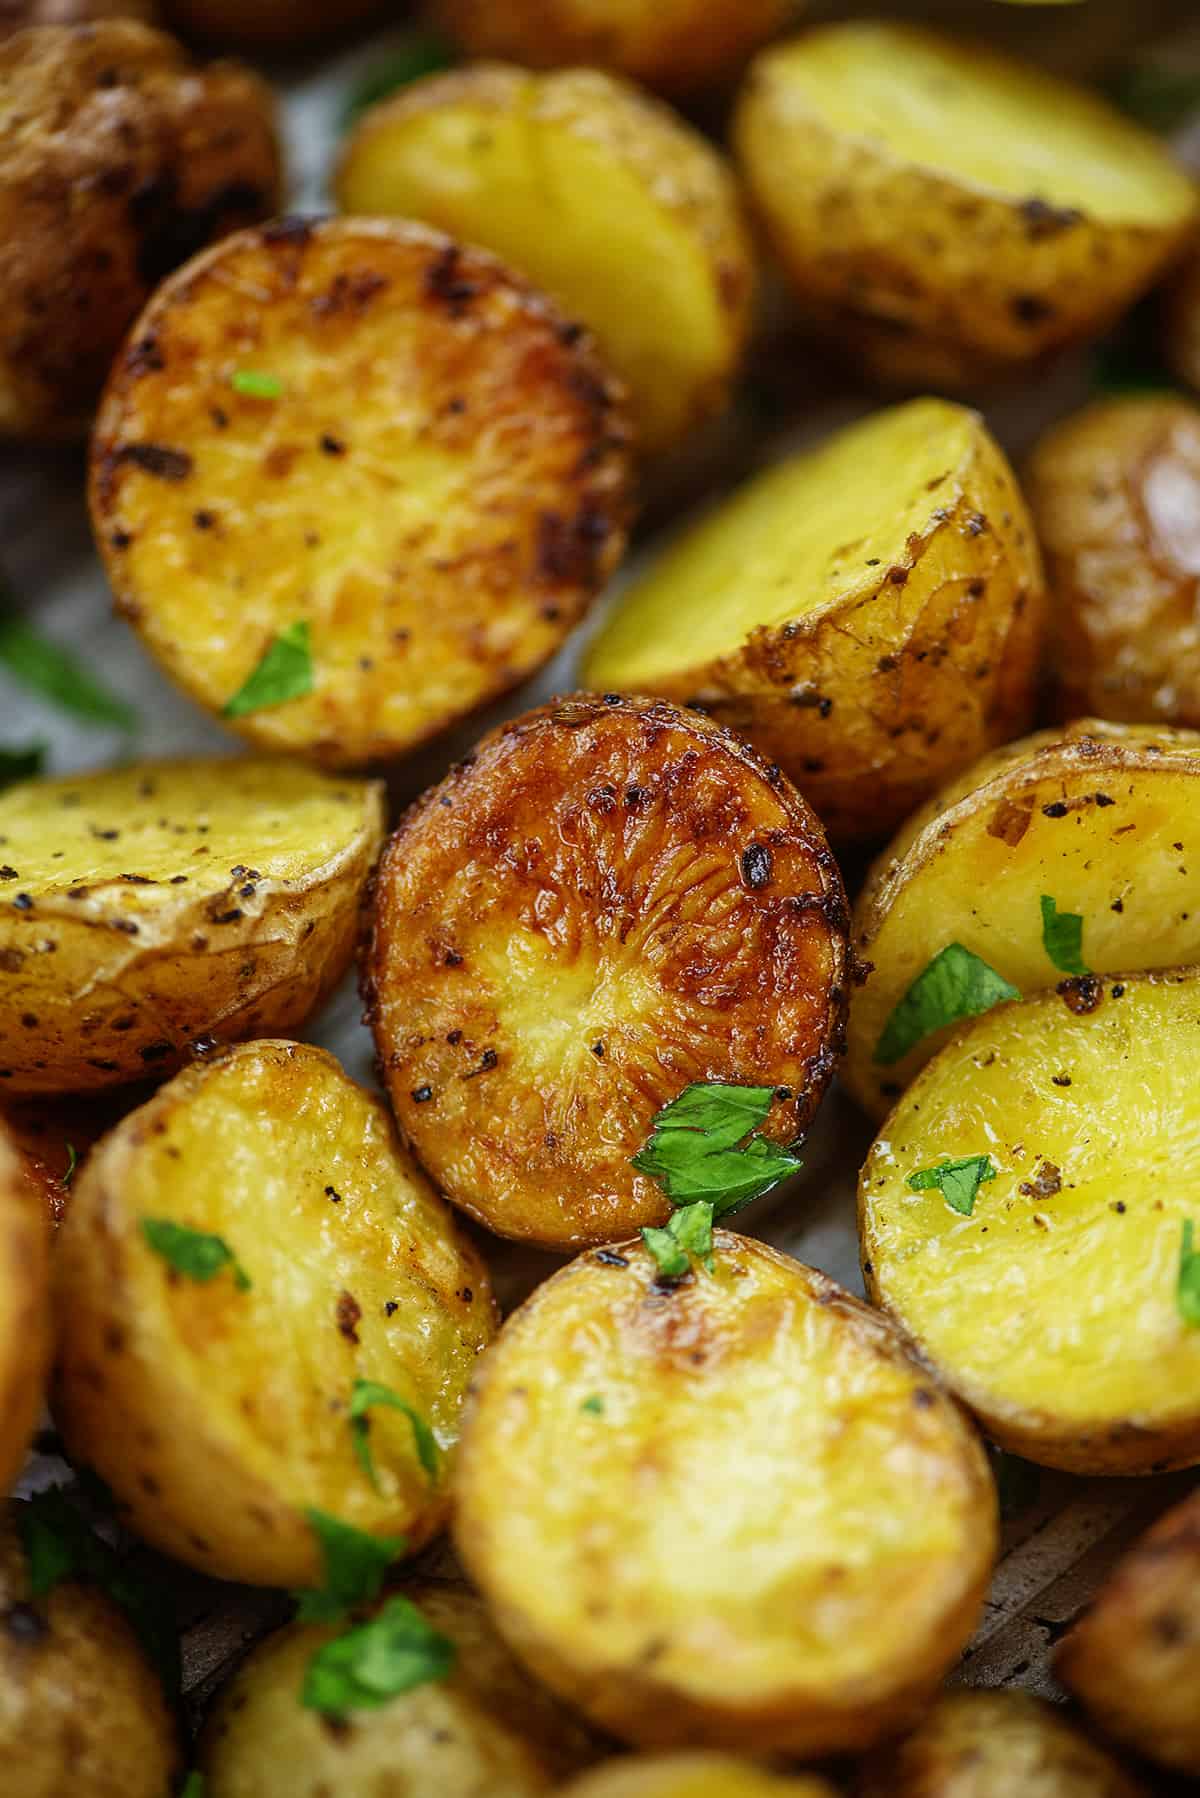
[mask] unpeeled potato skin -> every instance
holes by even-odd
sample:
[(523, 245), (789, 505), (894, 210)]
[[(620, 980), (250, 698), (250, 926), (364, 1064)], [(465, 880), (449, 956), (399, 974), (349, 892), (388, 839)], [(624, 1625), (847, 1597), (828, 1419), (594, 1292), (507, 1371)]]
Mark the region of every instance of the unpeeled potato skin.
[(43, 1205), (24, 1168), (18, 1148), (7, 1128), (0, 1127), (0, 1490), (7, 1491), (21, 1469), (41, 1411), (51, 1347), (49, 1289), (50, 1263), (49, 1223)]
[(575, 1781), (563, 1791), (562, 1798), (835, 1798), (834, 1788), (816, 1776), (775, 1774), (751, 1763), (716, 1753), (682, 1753), (676, 1755), (624, 1757), (606, 1764)]

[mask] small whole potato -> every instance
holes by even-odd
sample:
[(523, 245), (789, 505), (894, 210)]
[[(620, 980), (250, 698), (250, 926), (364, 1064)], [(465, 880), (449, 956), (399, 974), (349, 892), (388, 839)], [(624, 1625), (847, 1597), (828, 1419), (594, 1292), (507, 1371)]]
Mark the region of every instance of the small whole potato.
[(51, 1350), (49, 1221), (43, 1199), (30, 1178), (17, 1143), (6, 1126), (0, 1124), (0, 1491), (7, 1491), (21, 1469), (41, 1411)]
[(683, 1753), (650, 1757), (634, 1755), (614, 1760), (585, 1775), (564, 1789), (560, 1798), (835, 1798), (834, 1788), (817, 1776), (774, 1774), (750, 1762), (716, 1753)]

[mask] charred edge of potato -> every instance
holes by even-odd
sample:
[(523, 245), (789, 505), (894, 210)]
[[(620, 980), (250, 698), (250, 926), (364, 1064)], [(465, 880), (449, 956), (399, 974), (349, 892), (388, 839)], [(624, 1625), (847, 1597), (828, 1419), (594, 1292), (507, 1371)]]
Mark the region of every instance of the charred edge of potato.
[(49, 1224), (8, 1129), (0, 1126), (0, 1485), (6, 1491), (21, 1469), (41, 1411), (51, 1349)]

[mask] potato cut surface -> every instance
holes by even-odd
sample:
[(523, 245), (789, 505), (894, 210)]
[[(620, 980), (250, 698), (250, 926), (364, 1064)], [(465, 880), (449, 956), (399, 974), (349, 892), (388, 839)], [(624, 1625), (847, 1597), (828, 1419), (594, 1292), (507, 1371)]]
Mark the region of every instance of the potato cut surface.
[[(859, 1184), (861, 1245), (868, 1292), (907, 1328), (931, 1363), (1001, 1445), (1039, 1462), (1079, 1473), (1150, 1473), (1200, 1460), (1200, 1330), (1190, 1324), (1178, 1296), (1184, 1225), (1200, 1217), (1200, 1185), (1192, 1173), (1200, 1127), (1200, 978), (1192, 972), (1106, 980), (1000, 1008), (973, 1022), (940, 1051), (899, 1101), (872, 1149)], [(937, 1184), (913, 1190), (909, 1177), (944, 1162), (986, 1155), (994, 1176), (979, 1185), (969, 1216), (952, 1207)]]
[(6, 1492), (21, 1470), (41, 1411), (51, 1348), (49, 1292), (50, 1270), (48, 1224), (40, 1195), (29, 1178), (8, 1127), (0, 1126), (0, 1479)]
[[(383, 1108), (318, 1048), (258, 1041), (187, 1069), (93, 1150), (74, 1192), (58, 1245), (62, 1353), (55, 1415), (74, 1454), (99, 1469), (146, 1540), (207, 1572), (251, 1582), (289, 1586), (319, 1584), (320, 1560), (305, 1514), (312, 1506), (358, 1529), (423, 1543), (446, 1515), (448, 1471), (466, 1382), (493, 1325), (492, 1303), (484, 1269), (457, 1236), (442, 1201), (406, 1159)], [(440, 1450), (433, 1476), (421, 1463), (414, 1426), (403, 1410), (372, 1408), (368, 1438), (379, 1484), (373, 1486), (355, 1453), (348, 1406), (359, 1379), (386, 1385), (422, 1419)], [(147, 1219), (220, 1238), (234, 1259), (205, 1280), (191, 1277), (146, 1240)]]
[[(343, 767), (394, 756), (514, 684), (544, 661), (578, 619), (622, 551), (627, 507), (625, 429), (615, 391), (577, 328), (493, 259), (418, 226), (375, 220), (284, 221), (234, 238), (188, 266), (154, 296), (110, 382), (92, 446), (92, 518), (119, 605), (175, 682), (213, 712), (235, 704), (229, 722), (257, 741)], [(250, 704), (243, 689), (281, 638), (301, 664), (298, 677)]]
[(911, 1358), (892, 1329), (821, 1275), (752, 1240), (718, 1231), (713, 1266), (666, 1290), (640, 1242), (583, 1256), (549, 1279), (509, 1322), (479, 1372), (462, 1444), (456, 1529), (459, 1550), (513, 1647), (538, 1675), (605, 1727), (642, 1746), (707, 1746), (814, 1754), (862, 1747), (905, 1720), (955, 1658), (974, 1621), (995, 1548), (994, 1495), (980, 1449), (964, 1419)]
[(581, 695), (552, 703), (500, 729), (409, 812), (384, 852), (363, 964), (364, 990), (392, 1102), (415, 1152), (448, 1197), (499, 1233), (564, 1246), (601, 1242), (666, 1217), (668, 1206), (657, 1183), (630, 1167), (659, 1110), (694, 1081), (776, 1086), (778, 1095), (763, 1130), (772, 1140), (790, 1142), (814, 1111), (838, 1053), (845, 982), (842, 886), (817, 822), (787, 781), (721, 728), (663, 702)]
[(805, 1775), (774, 1774), (752, 1763), (715, 1753), (682, 1753), (674, 1755), (620, 1757), (585, 1775), (565, 1789), (563, 1798), (833, 1798), (834, 1788), (821, 1779)]

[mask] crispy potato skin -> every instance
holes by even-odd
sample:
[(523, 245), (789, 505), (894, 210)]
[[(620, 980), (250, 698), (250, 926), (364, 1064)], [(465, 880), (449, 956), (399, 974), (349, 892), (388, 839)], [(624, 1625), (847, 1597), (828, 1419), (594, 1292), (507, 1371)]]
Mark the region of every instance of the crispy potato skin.
[[(186, 1069), (93, 1150), (74, 1190), (54, 1256), (62, 1337), (54, 1414), (73, 1455), (102, 1473), (134, 1529), (165, 1552), (218, 1577), (290, 1587), (320, 1584), (320, 1557), (305, 1515), (311, 1506), (364, 1530), (421, 1546), (446, 1519), (449, 1465), (432, 1482), (416, 1460), (409, 1420), (391, 1410), (371, 1414), (370, 1439), (380, 1484), (373, 1488), (355, 1457), (346, 1411), (356, 1378), (390, 1385), (427, 1420), (445, 1456), (455, 1448), (462, 1398), (475, 1358), (492, 1334), (494, 1309), (485, 1270), (456, 1231), (442, 1200), (406, 1159), (382, 1105), (347, 1078), (332, 1057), (311, 1046), (256, 1041)], [(227, 1268), (205, 1284), (179, 1274), (145, 1242), (143, 1220), (162, 1218), (223, 1237), (253, 1283), (242, 1291)], [(212, 1144), (221, 1144), (222, 1176), (213, 1177)]]
[(583, 66), (615, 70), (661, 92), (679, 96), (728, 82), (748, 55), (796, 14), (785, 0), (507, 0), (501, 7), (492, 0), (434, 0), (434, 16), (472, 57), (499, 58), (534, 67)]
[(868, 1761), (854, 1790), (856, 1798), (1010, 1798), (1019, 1791), (1023, 1798), (1147, 1798), (1147, 1794), (1106, 1752), (1091, 1743), (1053, 1705), (1020, 1692), (972, 1690), (944, 1695), (909, 1737), (883, 1748)]
[(0, 0), (0, 39), (28, 27), (83, 25), (114, 19), (138, 20), (149, 25), (157, 23), (158, 9), (154, 0)]
[(780, 1091), (763, 1133), (789, 1142), (811, 1119), (840, 1050), (846, 976), (841, 881), (816, 820), (786, 780), (728, 732), (663, 702), (585, 694), (558, 700), (500, 728), (407, 814), (382, 856), (362, 959), (363, 992), (393, 1106), (414, 1152), (452, 1202), (497, 1233), (563, 1248), (605, 1241), (670, 1214), (659, 1185), (630, 1166), (659, 1109), (694, 1080), (775, 1085)]
[(336, 6), (326, 0), (245, 0), (162, 0), (171, 24), (182, 33), (222, 45), (229, 44), (260, 51), (286, 53), (347, 32), (382, 10), (381, 0), (340, 0)]
[(298, 764), (249, 759), (137, 764), (88, 776), (23, 783), (0, 794), (0, 833), (6, 837), (0, 928), (0, 1063), (6, 1096), (82, 1092), (163, 1074), (184, 1063), (197, 1038), (229, 1039), (297, 1028), (337, 984), (353, 954), (359, 905), (383, 832), (383, 794), (376, 783), (330, 779)]
[(229, 62), (198, 68), (172, 38), (130, 20), (107, 20), (91, 26), (50, 26), (19, 32), (0, 47), (0, 435), (45, 438), (81, 436), (122, 338), (158, 281), (188, 256), (227, 232), (270, 214), (278, 207), (280, 167), (271, 90), (251, 72)]
[(1164, 350), (1174, 372), (1194, 390), (1200, 391), (1200, 252), (1190, 256), (1174, 276), (1165, 293)]
[[(507, 1323), (473, 1383), (459, 1466), (456, 1544), (504, 1636), (535, 1673), (601, 1726), (644, 1748), (696, 1747), (809, 1756), (862, 1749), (912, 1719), (972, 1631), (995, 1551), (995, 1493), (982, 1452), (967, 1421), (913, 1359), (894, 1328), (820, 1275), (753, 1240), (718, 1231), (712, 1268), (665, 1290), (641, 1241), (582, 1256), (546, 1281)], [(671, 1545), (689, 1541), (686, 1577)]]
[[(106, 390), (92, 445), (91, 503), (94, 526), (120, 609), (172, 679), (203, 706), (220, 713), (279, 635), (303, 621), (310, 628), (313, 692), (236, 719), (232, 726), (262, 745), (344, 768), (390, 759), (518, 683), (551, 654), (585, 610), (624, 550), (630, 460), (619, 396), (580, 330), (495, 259), (414, 224), (364, 220), (283, 221), (227, 240), (164, 283), (143, 315)], [(239, 394), (231, 380), (248, 369), (279, 381), (278, 398)]]
[(563, 1790), (562, 1798), (835, 1798), (834, 1788), (816, 1776), (774, 1774), (754, 1764), (719, 1754), (686, 1752), (675, 1755), (622, 1757), (582, 1776)]
[(1107, 1733), (1158, 1762), (1193, 1776), (1200, 1775), (1200, 1722), (1194, 1695), (1200, 1687), (1200, 1493), (1198, 1489), (1171, 1510), (1122, 1558), (1079, 1623), (1059, 1645), (1055, 1671)]
[(6, 1127), (0, 1127), (0, 1486), (6, 1492), (22, 1467), (40, 1413), (51, 1350), (49, 1228), (40, 1198), (26, 1173), (16, 1144)]
[(422, 1581), (401, 1588), (435, 1628), (455, 1642), (456, 1667), (448, 1679), (419, 1686), (378, 1710), (356, 1710), (334, 1735), (325, 1718), (296, 1703), (311, 1654), (338, 1632), (336, 1628), (292, 1625), (256, 1647), (219, 1698), (202, 1740), (199, 1759), (207, 1781), (207, 1798), (319, 1798), (340, 1790), (357, 1798), (393, 1798), (399, 1794), (435, 1793), (440, 1798), (529, 1798), (560, 1789), (558, 1782), (594, 1757), (599, 1746), (580, 1722), (522, 1671), (496, 1633), (480, 1600), (466, 1586)]
[(148, 1664), (125, 1617), (107, 1597), (91, 1586), (69, 1582), (58, 1585), (48, 1596), (32, 1599), (28, 1572), (14, 1520), (21, 1506), (10, 1503), (0, 1528), (0, 1789), (23, 1798), (60, 1798), (69, 1791), (87, 1798), (159, 1798), (172, 1789), (182, 1763), (175, 1730), (158, 1678)]

